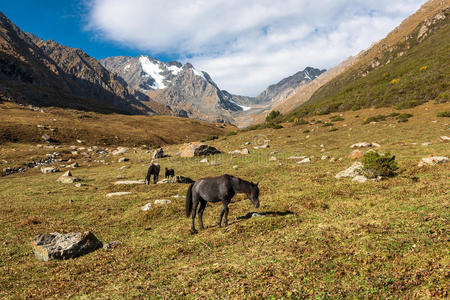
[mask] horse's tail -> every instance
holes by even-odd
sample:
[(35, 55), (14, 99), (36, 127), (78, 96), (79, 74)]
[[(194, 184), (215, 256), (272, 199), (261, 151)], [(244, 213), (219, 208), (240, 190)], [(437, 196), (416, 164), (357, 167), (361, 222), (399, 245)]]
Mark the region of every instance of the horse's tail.
[(193, 182), (189, 187), (187, 193), (186, 197), (185, 206), (186, 217), (188, 217), (191, 215), (193, 203), (192, 198), (192, 188), (194, 184)]

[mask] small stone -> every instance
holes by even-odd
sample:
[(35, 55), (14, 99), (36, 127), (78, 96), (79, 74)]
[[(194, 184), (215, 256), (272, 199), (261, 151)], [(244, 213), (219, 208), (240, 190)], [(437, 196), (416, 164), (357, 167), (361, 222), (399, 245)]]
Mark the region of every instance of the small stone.
[(69, 184), (73, 183), (77, 181), (79, 181), (79, 179), (75, 177), (73, 177), (70, 171), (67, 171), (57, 179), (57, 181), (65, 184)]
[(42, 167), (41, 170), (42, 173), (47, 174), (52, 173), (59, 172), (59, 169), (55, 167)]
[(114, 249), (119, 245), (122, 243), (119, 241), (114, 241), (103, 245), (103, 249), (106, 251), (110, 251)]
[(120, 163), (123, 162), (127, 162), (130, 160), (128, 158), (122, 157), (118, 159), (119, 164)]
[(152, 203), (148, 203), (143, 206), (141, 208), (142, 211), (149, 211), (151, 208), (153, 204)]
[(271, 156), (273, 157), (270, 157), (269, 161), (277, 161), (277, 158), (275, 156)]
[(115, 193), (110, 193), (106, 194), (106, 197), (110, 197), (121, 196), (133, 194), (130, 192), (113, 192)]
[(118, 181), (114, 182), (114, 185), (140, 185), (145, 184), (145, 180), (128, 180), (126, 181)]
[(440, 136), (440, 142), (450, 142), (450, 137), (446, 136)]
[(154, 203), (155, 205), (160, 204), (170, 204), (171, 202), (171, 200), (161, 199), (157, 199), (159, 200), (155, 200)]
[(208, 159), (207, 158), (202, 158), (204, 159), (200, 160), (200, 163), (208, 163)]
[(351, 154), (349, 156), (350, 159), (357, 159), (361, 158), (364, 154), (364, 152), (360, 150), (353, 150)]
[(428, 146), (433, 144), (430, 142), (425, 142), (420, 145), (424, 146)]
[(440, 156), (431, 156), (433, 157), (428, 157), (422, 158), (418, 165), (420, 167), (427, 165), (432, 166), (445, 163), (449, 161), (448, 157)]
[(311, 161), (311, 159), (307, 157), (307, 158), (304, 159), (298, 162), (297, 163), (297, 164), (301, 164), (310, 163)]
[(233, 165), (233, 167), (232, 168), (236, 170), (237, 168), (238, 170), (238, 166), (237, 165)]
[(329, 156), (323, 156), (322, 155), (321, 160), (326, 160), (330, 158)]
[(368, 180), (365, 176), (361, 175), (356, 175), (358, 176), (353, 177), (352, 181), (362, 183), (366, 182)]
[(337, 179), (345, 177), (354, 177), (360, 174), (361, 171), (363, 166), (361, 162), (355, 162), (354, 164), (347, 169), (336, 174), (335, 178)]

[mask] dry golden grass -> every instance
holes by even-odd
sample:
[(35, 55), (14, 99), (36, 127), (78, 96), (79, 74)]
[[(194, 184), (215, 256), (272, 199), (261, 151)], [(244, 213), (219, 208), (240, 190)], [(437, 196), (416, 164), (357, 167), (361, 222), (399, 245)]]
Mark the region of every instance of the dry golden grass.
[[(247, 141), (252, 142), (249, 156), (223, 154), (208, 158), (216, 165), (203, 164), (197, 159), (185, 159), (175, 156), (160, 160), (161, 166), (174, 168), (177, 174), (197, 178), (228, 173), (251, 181), (260, 181), (261, 191), (259, 213), (268, 213), (265, 217), (235, 220), (255, 210), (243, 195), (236, 196), (230, 207), (230, 227), (218, 228), (214, 225), (220, 210), (220, 205), (208, 205), (204, 215), (206, 230), (196, 235), (189, 235), (190, 221), (184, 217), (184, 199), (171, 197), (185, 194), (188, 185), (114, 186), (116, 178), (142, 179), (151, 155), (140, 150), (128, 155), (131, 163), (116, 163), (117, 156), (104, 158), (109, 165), (79, 159), (80, 167), (72, 172), (88, 186), (78, 188), (57, 183), (58, 174), (40, 174), (36, 171), (0, 178), (0, 298), (186, 298), (193, 299), (222, 298), (226, 299), (297, 298), (428, 298), (448, 296), (449, 268), (449, 164), (418, 169), (419, 158), (429, 155), (449, 155), (449, 144), (439, 142), (438, 137), (449, 133), (449, 119), (436, 117), (438, 112), (449, 110), (450, 104), (428, 104), (404, 111), (414, 115), (404, 124), (392, 119), (374, 124), (362, 125), (364, 118), (380, 114), (391, 114), (392, 109), (373, 109), (344, 113), (343, 121), (334, 122), (339, 131), (329, 132), (322, 124), (293, 126), (278, 130), (268, 129), (245, 132), (208, 142), (226, 152), (240, 148)], [(123, 243), (111, 252), (99, 250), (73, 260), (40, 262), (34, 258), (29, 240), (36, 234), (56, 231), (65, 232), (90, 230), (104, 242), (119, 240)], [(354, 183), (347, 179), (335, 180), (334, 175), (352, 163), (348, 156), (351, 144), (364, 141), (381, 143), (380, 151), (395, 154), (402, 171), (396, 178), (378, 182)], [(141, 206), (156, 199), (171, 199), (172, 204), (155, 206), (148, 212), (139, 211)], [(2, 158), (15, 150), (34, 148), (33, 145), (9, 144), (0, 149)], [(311, 164), (298, 164), (287, 158), (292, 155), (315, 155)], [(116, 198), (105, 198), (106, 192), (131, 191), (132, 195)], [(270, 139), (270, 149), (255, 150), (251, 147), (265, 140)], [(334, 163), (319, 158), (323, 155), (344, 159)], [(175, 154), (179, 145), (167, 146), (168, 153)], [(327, 123), (329, 115), (313, 118)], [(278, 161), (269, 161), (270, 156), (276, 156)], [(424, 142), (433, 142), (428, 146), (420, 146)], [(118, 170), (126, 164), (130, 168)]]

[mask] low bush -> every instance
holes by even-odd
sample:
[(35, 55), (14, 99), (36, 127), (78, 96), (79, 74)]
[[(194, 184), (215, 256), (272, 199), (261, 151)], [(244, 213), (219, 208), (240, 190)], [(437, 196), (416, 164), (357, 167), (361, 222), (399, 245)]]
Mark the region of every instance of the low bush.
[(338, 131), (338, 128), (332, 128), (328, 131), (331, 132)]
[(331, 116), (330, 121), (333, 122), (344, 121), (344, 118), (340, 117), (342, 116), (337, 115), (332, 117)]
[(294, 117), (293, 123), (294, 121), (294, 125), (303, 125), (308, 124), (310, 123), (302, 118), (300, 118), (300, 119), (296, 117), (295, 119)]
[(311, 130), (307, 129), (302, 132), (304, 133), (309, 133), (310, 131)]
[(238, 132), (236, 131), (232, 131), (228, 133), (227, 136), (233, 136), (238, 134)]
[(386, 116), (384, 115), (375, 115), (377, 116), (367, 117), (365, 118), (362, 124), (364, 124), (362, 125), (368, 124), (372, 122), (377, 122), (384, 121), (386, 120)]
[(283, 126), (279, 124), (273, 123), (266, 123), (266, 128), (279, 129), (283, 128)]
[(282, 114), (278, 111), (274, 110), (275, 111), (271, 111), (266, 117), (266, 122), (270, 122), (280, 117), (281, 115)]
[(216, 135), (210, 135), (205, 138), (206, 141), (210, 141), (218, 139), (218, 136)]
[(450, 111), (442, 111), (444, 112), (439, 112), (437, 115), (437, 117), (448, 117), (446, 118), (450, 117)]
[(329, 127), (335, 125), (332, 123), (327, 122), (323, 124), (323, 127)]
[(407, 113), (401, 113), (403, 114), (399, 114), (397, 117), (397, 119), (399, 123), (402, 122), (408, 122), (408, 119), (414, 115)]
[(371, 178), (375, 178), (379, 176), (387, 177), (391, 177), (395, 176), (398, 169), (398, 165), (395, 160), (395, 156), (390, 154), (391, 153), (386, 153), (382, 155), (377, 152), (373, 151), (368, 151), (370, 152), (365, 153), (362, 160), (363, 166), (363, 173), (366, 177)]

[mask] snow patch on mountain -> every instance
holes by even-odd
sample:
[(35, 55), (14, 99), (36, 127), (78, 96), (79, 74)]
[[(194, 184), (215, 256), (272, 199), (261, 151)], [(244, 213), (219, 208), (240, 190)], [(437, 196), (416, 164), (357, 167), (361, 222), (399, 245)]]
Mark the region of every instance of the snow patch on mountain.
[(172, 74), (176, 76), (176, 74), (177, 76), (179, 72), (182, 71), (182, 68), (179, 67), (175, 65), (171, 65), (173, 66), (169, 66), (168, 69), (169, 70), (173, 73)]
[(155, 89), (162, 89), (166, 88), (165, 84), (164, 83), (165, 77), (161, 74), (163, 71), (158, 64), (151, 62), (148, 57), (144, 56), (140, 56), (142, 57), (139, 57), (139, 61), (142, 67), (142, 69), (146, 74), (154, 79), (154, 83), (151, 87)]

